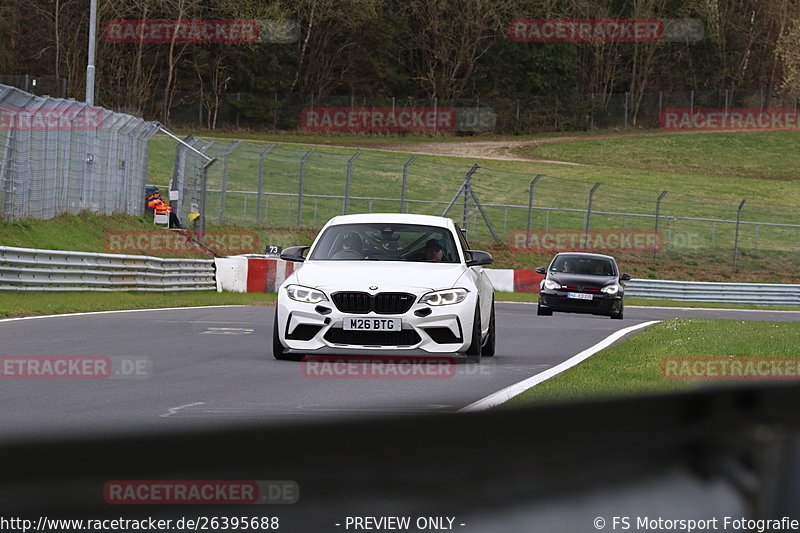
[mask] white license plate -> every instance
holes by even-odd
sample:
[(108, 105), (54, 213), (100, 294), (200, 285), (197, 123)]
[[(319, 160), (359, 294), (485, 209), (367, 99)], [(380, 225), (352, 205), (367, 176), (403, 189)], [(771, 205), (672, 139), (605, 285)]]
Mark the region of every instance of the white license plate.
[(591, 300), (593, 299), (593, 295), (592, 294), (584, 293), (578, 293), (568, 292), (566, 297), (573, 299), (587, 300)]
[(372, 318), (374, 317), (364, 318), (355, 317), (353, 318), (345, 318), (343, 322), (343, 329), (346, 330), (369, 331), (397, 331), (401, 330), (401, 319), (397, 318)]

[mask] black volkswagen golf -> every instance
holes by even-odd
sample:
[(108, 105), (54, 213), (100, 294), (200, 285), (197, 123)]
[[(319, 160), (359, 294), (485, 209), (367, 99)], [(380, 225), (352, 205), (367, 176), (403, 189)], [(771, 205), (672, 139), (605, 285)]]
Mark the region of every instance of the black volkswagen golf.
[(554, 311), (558, 311), (606, 315), (614, 319), (623, 319), (623, 308), (624, 286), (619, 282), (628, 280), (632, 277), (627, 274), (620, 274), (615, 259), (607, 255), (592, 253), (563, 252), (556, 255), (551, 262), (547, 270), (543, 267), (536, 268), (537, 273), (546, 274), (540, 285), (540, 293), (537, 314), (548, 316)]

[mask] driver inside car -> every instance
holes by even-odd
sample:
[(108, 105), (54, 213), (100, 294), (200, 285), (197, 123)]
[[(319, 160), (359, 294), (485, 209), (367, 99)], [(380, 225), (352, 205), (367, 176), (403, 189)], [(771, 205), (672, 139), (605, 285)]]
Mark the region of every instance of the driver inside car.
[(362, 241), (360, 237), (357, 233), (350, 233), (342, 240), (342, 248), (333, 255), (331, 259), (362, 259), (363, 255), (362, 251), (363, 247)]

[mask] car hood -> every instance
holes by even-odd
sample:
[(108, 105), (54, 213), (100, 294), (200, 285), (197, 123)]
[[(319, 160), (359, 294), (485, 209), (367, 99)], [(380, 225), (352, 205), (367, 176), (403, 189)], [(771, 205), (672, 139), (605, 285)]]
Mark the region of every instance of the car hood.
[(575, 286), (576, 285), (585, 285), (598, 287), (602, 287), (616, 283), (617, 283), (617, 276), (599, 276), (580, 274), (558, 273), (551, 273), (548, 274), (547, 278), (563, 285)]
[[(467, 268), (460, 264), (440, 264), (405, 262), (373, 261), (307, 261), (294, 274), (295, 282), (305, 286), (326, 290), (378, 291), (382, 292), (391, 291), (426, 290), (424, 291), (452, 288)], [(376, 285), (379, 289), (369, 289)]]

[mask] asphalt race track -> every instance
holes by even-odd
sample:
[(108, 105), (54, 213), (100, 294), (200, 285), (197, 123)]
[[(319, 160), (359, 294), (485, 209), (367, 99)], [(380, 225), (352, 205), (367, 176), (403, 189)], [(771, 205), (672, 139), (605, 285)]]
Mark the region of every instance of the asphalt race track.
[(392, 414), (454, 412), (497, 391), (543, 371), (596, 344), (615, 331), (645, 321), (684, 317), (731, 318), (745, 320), (800, 320), (800, 312), (774, 312), (626, 307), (626, 320), (617, 321), (602, 317), (556, 313), (551, 317), (536, 317), (534, 304), (497, 303), (497, 357), (483, 359), (479, 365), (460, 364), (446, 377), (422, 379), (353, 378), (315, 379), (304, 373), (300, 363), (275, 360), (271, 354), (271, 331), (274, 307), (246, 306), (105, 313), (0, 321), (0, 356), (102, 356), (147, 362), (146, 376), (130, 378), (81, 379), (0, 379), (1, 438), (6, 441), (31, 436), (166, 430), (264, 422), (285, 423), (346, 417), (353, 418)]

